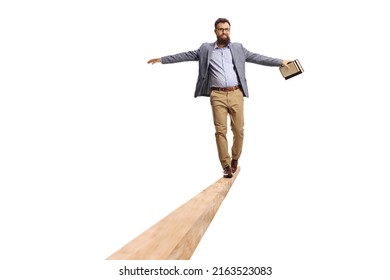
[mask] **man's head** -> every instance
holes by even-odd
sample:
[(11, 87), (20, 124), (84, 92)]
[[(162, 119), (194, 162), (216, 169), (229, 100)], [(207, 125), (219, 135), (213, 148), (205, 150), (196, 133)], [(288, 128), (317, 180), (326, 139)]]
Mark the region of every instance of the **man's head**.
[(230, 23), (228, 19), (224, 18), (218, 18), (215, 23), (215, 29), (214, 31), (217, 37), (217, 44), (226, 46), (230, 41)]

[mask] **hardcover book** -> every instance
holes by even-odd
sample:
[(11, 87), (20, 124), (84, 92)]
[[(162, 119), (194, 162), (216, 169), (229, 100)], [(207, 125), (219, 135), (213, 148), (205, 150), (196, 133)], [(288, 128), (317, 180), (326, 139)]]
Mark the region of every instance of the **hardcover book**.
[(279, 69), (282, 75), (286, 80), (291, 78), (302, 73), (304, 71), (298, 59), (295, 60), (288, 63), (289, 68), (285, 67), (286, 66), (281, 66)]

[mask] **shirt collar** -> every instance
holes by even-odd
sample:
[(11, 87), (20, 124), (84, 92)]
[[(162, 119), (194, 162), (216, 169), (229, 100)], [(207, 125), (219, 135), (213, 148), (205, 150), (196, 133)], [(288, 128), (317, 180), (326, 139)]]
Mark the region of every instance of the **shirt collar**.
[[(214, 44), (214, 49), (217, 49), (218, 47), (216, 41)], [(230, 48), (230, 46), (231, 42), (229, 42), (227, 46), (224, 48)]]

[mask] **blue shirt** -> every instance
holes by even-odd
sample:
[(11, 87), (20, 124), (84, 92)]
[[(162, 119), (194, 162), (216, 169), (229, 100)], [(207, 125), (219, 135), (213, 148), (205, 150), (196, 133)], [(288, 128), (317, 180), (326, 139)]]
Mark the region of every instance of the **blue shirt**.
[(233, 62), (232, 55), (230, 49), (230, 43), (227, 47), (219, 48), (215, 42), (213, 51), (211, 56), (209, 68), (210, 74), (210, 83), (211, 87), (228, 87), (235, 86), (239, 84), (237, 74)]

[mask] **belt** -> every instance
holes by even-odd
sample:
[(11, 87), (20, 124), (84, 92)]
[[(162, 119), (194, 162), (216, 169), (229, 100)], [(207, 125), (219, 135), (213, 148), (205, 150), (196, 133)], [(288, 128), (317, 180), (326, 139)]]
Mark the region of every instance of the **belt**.
[(235, 86), (229, 87), (211, 87), (212, 90), (218, 91), (222, 91), (226, 92), (229, 91), (233, 91), (237, 89), (239, 89), (242, 87), (239, 85)]

